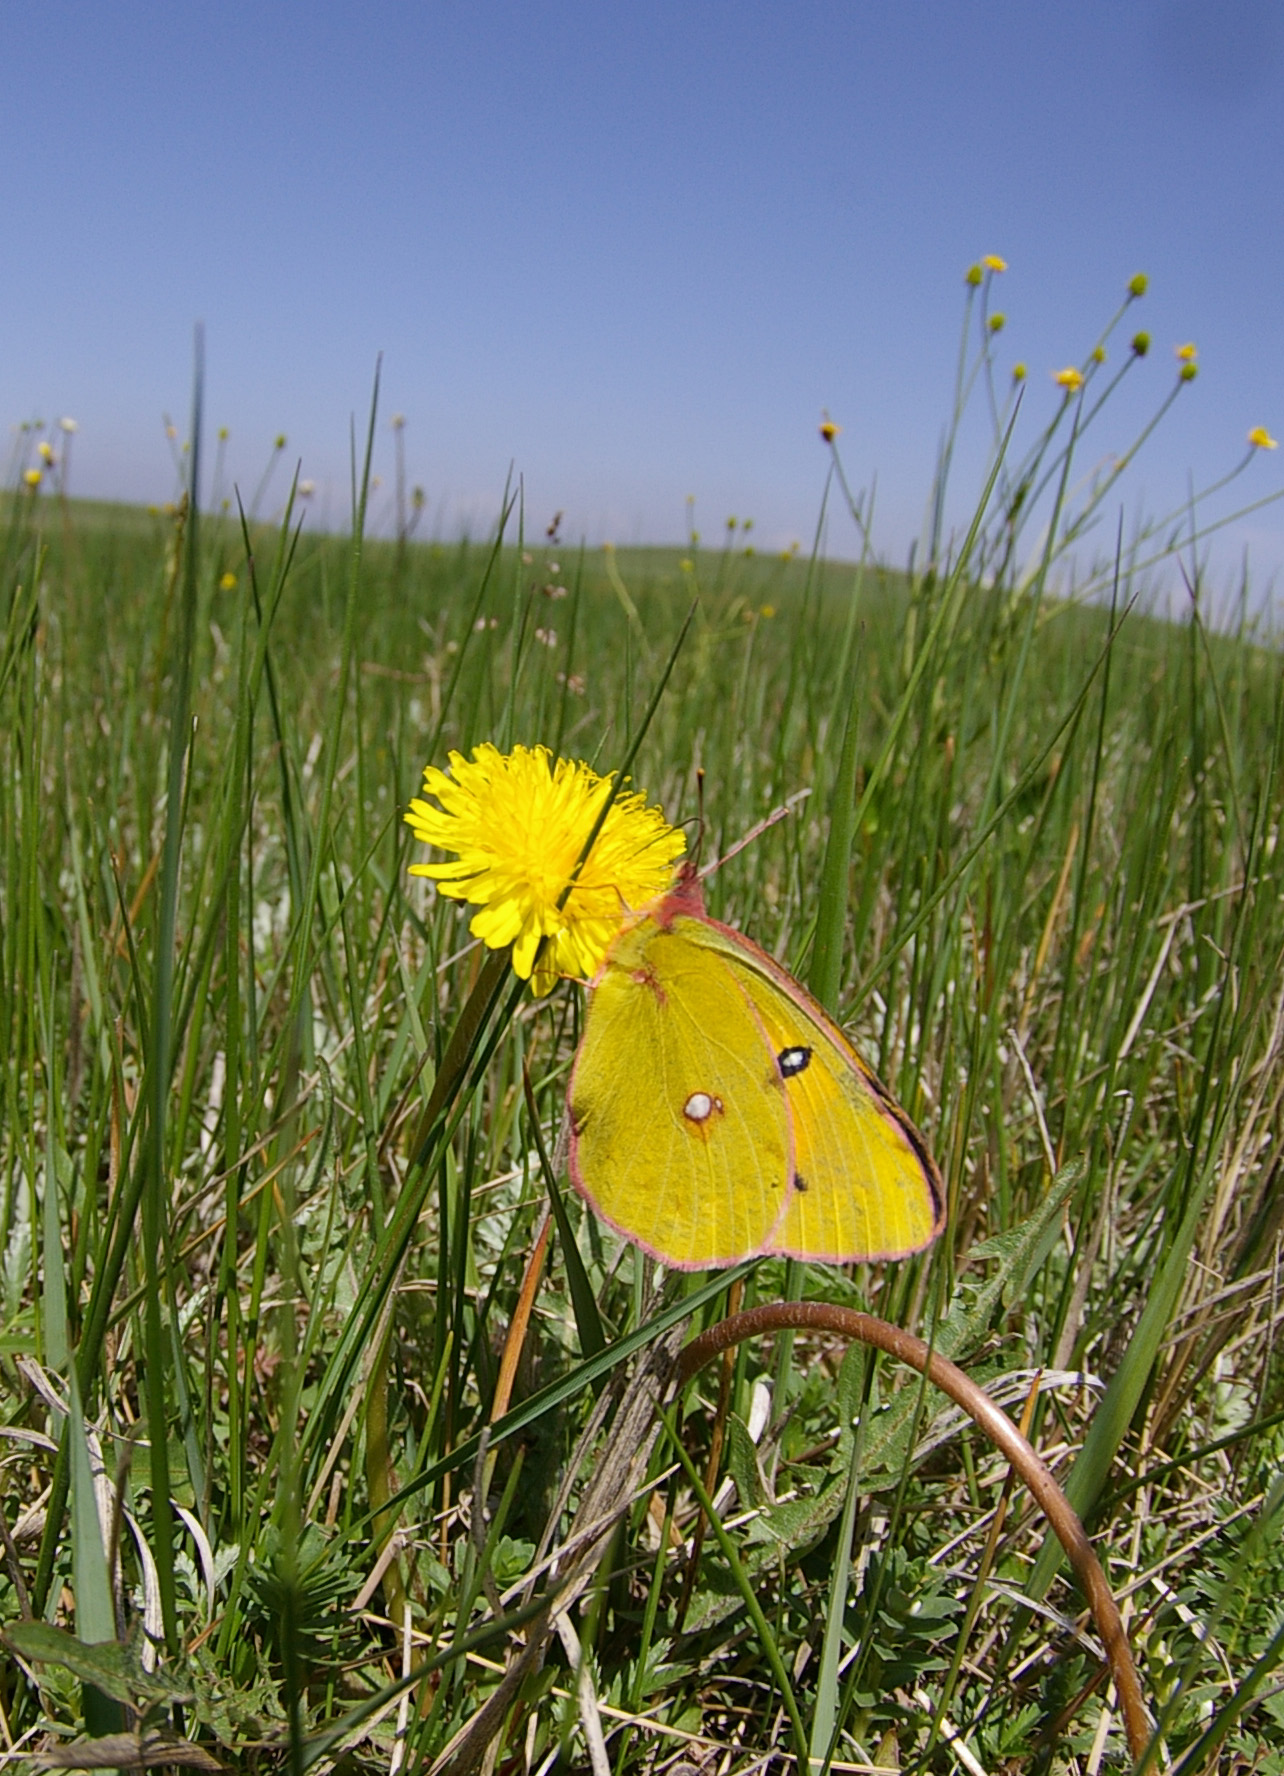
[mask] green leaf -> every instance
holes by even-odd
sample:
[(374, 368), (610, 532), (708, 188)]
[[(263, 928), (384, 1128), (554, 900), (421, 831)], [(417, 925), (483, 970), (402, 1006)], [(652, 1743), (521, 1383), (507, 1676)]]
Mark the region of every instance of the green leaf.
[[(47, 1129), (42, 1224), (43, 1246), (43, 1288), (41, 1303), (43, 1318), (45, 1358), (48, 1366), (62, 1373), (67, 1369), (69, 1350), (68, 1342), (65, 1271), (61, 1232), (53, 1118), (50, 1113)], [(54, 1054), (52, 1028), (48, 1033), (49, 1053)]]
[(130, 1706), (192, 1700), (192, 1692), (163, 1673), (144, 1669), (137, 1644), (113, 1640), (89, 1644), (64, 1630), (34, 1619), (10, 1624), (3, 1631), (3, 1640), (16, 1654), (34, 1664), (57, 1664), (104, 1694)]
[[(73, 1576), (76, 1622), (83, 1643), (114, 1642), (116, 1628), (114, 1604), (80, 1398), (75, 1362), (69, 1364), (70, 1403), (66, 1431), (69, 1440)], [(86, 1724), (92, 1733), (112, 1732), (121, 1725), (119, 1712), (93, 1679), (86, 1682), (83, 1700)]]

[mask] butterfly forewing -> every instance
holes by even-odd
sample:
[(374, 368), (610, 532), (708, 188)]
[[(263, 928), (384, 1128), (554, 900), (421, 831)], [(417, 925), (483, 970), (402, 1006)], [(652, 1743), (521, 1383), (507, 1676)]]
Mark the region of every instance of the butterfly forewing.
[(821, 1008), (777, 963), (739, 934), (706, 918), (675, 921), (696, 945), (716, 951), (754, 1006), (781, 1068), (792, 1119), (796, 1185), (767, 1248), (791, 1256), (836, 1262), (899, 1257), (924, 1248), (941, 1228), (944, 1201), (937, 1171), (912, 1125)]

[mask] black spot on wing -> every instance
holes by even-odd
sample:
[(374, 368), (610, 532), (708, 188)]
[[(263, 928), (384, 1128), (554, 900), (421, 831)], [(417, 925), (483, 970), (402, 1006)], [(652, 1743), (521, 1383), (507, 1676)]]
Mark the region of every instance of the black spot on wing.
[(786, 1079), (797, 1075), (804, 1071), (811, 1062), (813, 1052), (810, 1046), (794, 1045), (781, 1050), (777, 1057), (777, 1062), (781, 1075)]

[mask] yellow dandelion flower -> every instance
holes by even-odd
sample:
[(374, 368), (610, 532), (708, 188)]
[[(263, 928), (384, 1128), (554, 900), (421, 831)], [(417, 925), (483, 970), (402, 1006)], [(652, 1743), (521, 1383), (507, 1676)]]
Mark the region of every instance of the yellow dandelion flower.
[(834, 422), (826, 418), (819, 427), (819, 433), (823, 441), (831, 444), (839, 434), (842, 428)]
[(1264, 426), (1256, 426), (1249, 431), (1246, 439), (1252, 449), (1275, 450), (1278, 446), (1277, 442)]
[(1077, 368), (1070, 366), (1054, 373), (1053, 379), (1056, 385), (1060, 387), (1068, 393), (1076, 392), (1083, 386), (1084, 376)]
[(52, 465), (54, 461), (54, 451), (48, 440), (41, 440), (37, 448), (37, 454), (46, 465)]
[(218, 583), (219, 589), (225, 592), (234, 590), (237, 584), (237, 577), (235, 573), (229, 570), (224, 572), (221, 576)]
[(1007, 262), (998, 255), (989, 254), (984, 256), (981, 262), (984, 268), (991, 272), (996, 274), (1004, 272), (1008, 269)]
[(33, 466), (24, 471), (22, 478), (25, 486), (33, 490), (38, 489), (43, 479), (43, 474), (41, 470)]
[(1183, 363), (1193, 363), (1197, 357), (1197, 346), (1192, 342), (1188, 342), (1175, 348), (1175, 356)]
[(626, 790), (615, 797), (590, 854), (562, 905), (568, 882), (612, 785), (584, 762), (552, 758), (547, 748), (517, 746), (507, 755), (485, 742), (474, 748), (471, 760), (452, 751), (449, 774), (429, 765), (424, 772), (424, 792), (440, 805), (416, 797), (405, 816), (419, 841), (456, 854), (453, 862), (410, 865), (410, 873), (434, 879), (441, 894), (480, 906), (469, 929), (490, 948), (512, 947), (512, 969), (540, 995), (549, 991), (561, 975), (591, 976), (597, 969), (625, 911), (645, 904), (670, 888), (686, 840), (640, 792)]

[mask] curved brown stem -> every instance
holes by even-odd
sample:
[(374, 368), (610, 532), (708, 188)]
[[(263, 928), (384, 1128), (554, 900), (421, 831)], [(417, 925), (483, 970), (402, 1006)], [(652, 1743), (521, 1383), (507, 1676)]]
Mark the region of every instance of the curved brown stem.
[(1060, 1540), (1091, 1609), (1107, 1654), (1132, 1757), (1140, 1760), (1150, 1743), (1150, 1728), (1124, 1625), (1103, 1571), (1082, 1524), (1047, 1466), (1011, 1420), (964, 1371), (911, 1334), (871, 1315), (826, 1304), (778, 1302), (733, 1315), (700, 1334), (683, 1349), (678, 1364), (678, 1380), (684, 1384), (712, 1357), (744, 1340), (789, 1329), (825, 1331), (876, 1346), (924, 1374), (973, 1418), (1023, 1479)]

